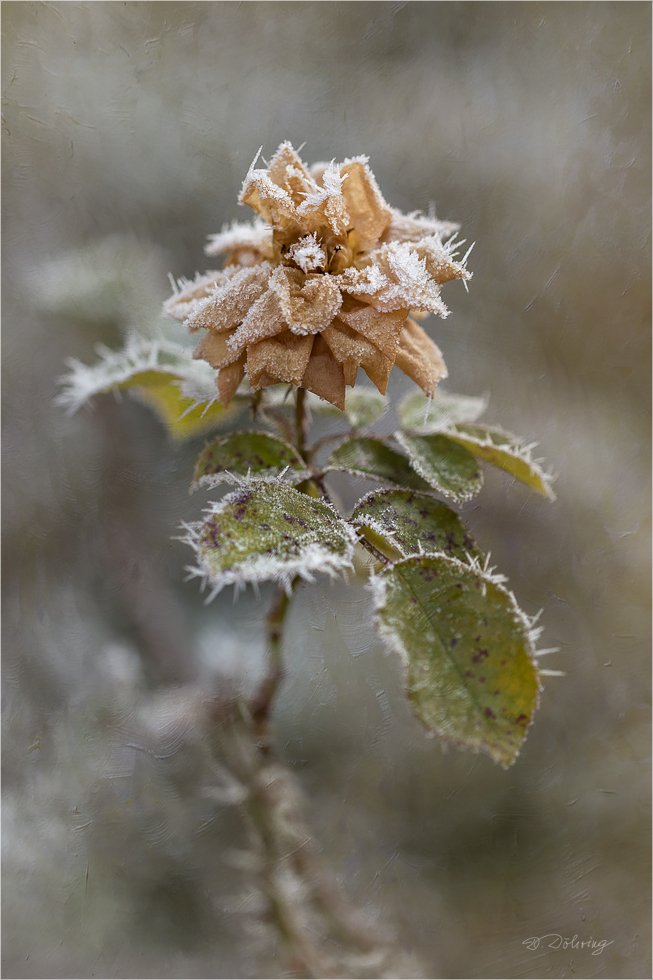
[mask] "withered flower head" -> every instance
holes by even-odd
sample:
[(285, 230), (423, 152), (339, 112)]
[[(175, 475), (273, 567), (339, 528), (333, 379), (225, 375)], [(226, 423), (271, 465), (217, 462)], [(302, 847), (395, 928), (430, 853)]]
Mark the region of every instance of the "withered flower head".
[(449, 315), (439, 290), (447, 280), (471, 278), (464, 261), (455, 262), (452, 235), (458, 226), (416, 213), (405, 215), (387, 205), (363, 156), (346, 160), (342, 165), (320, 163), (307, 168), (287, 141), (280, 146), (267, 169), (256, 169), (258, 154), (248, 172), (238, 201), (251, 206), (260, 216), (251, 224), (234, 223), (209, 239), (207, 255), (227, 255), (224, 270), (209, 272), (191, 282), (182, 280), (164, 307), (165, 313), (183, 321), (191, 331), (207, 330), (194, 354), (218, 370), (217, 384), (222, 402), (227, 406), (246, 372), (253, 391), (281, 382), (302, 387), (343, 409), (345, 385), (354, 386), (359, 365), (383, 394), (394, 363), (431, 396), (447, 372), (440, 350), (408, 313)]

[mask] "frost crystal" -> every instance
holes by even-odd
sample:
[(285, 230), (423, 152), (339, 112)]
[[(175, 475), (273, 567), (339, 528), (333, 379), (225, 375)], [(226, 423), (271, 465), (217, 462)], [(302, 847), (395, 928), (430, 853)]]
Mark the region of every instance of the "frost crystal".
[(353, 386), (360, 366), (383, 395), (391, 368), (396, 364), (430, 396), (447, 373), (440, 350), (408, 313), (449, 315), (439, 291), (446, 281), (471, 278), (464, 261), (456, 261), (453, 235), (458, 226), (415, 212), (405, 215), (387, 205), (364, 156), (307, 168), (289, 142), (282, 143), (267, 167), (257, 167), (260, 150), (246, 174), (239, 201), (252, 207), (259, 215), (252, 224), (234, 223), (210, 238), (207, 255), (226, 255), (225, 269), (174, 285), (174, 294), (163, 307), (166, 314), (183, 321), (190, 331), (207, 330), (194, 354), (216, 369), (221, 402), (229, 404), (246, 372), (253, 391), (284, 382), (306, 389), (343, 410), (346, 385)]
[(210, 585), (209, 601), (226, 585), (234, 585), (237, 589), (271, 580), (289, 590), (296, 575), (310, 582), (320, 573), (332, 576), (351, 570), (356, 536), (352, 528), (324, 501), (309, 497), (289, 487), (280, 477), (265, 480), (255, 479), (243, 482), (239, 489), (209, 507), (204, 521), (184, 526), (185, 536), (181, 539), (195, 550), (197, 565), (188, 569), (191, 576), (198, 576), (204, 585)]

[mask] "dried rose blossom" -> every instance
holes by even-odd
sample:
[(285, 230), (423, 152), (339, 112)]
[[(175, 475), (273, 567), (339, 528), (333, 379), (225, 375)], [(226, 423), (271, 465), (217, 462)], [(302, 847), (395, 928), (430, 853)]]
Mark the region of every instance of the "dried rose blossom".
[(226, 255), (224, 270), (206, 273), (192, 282), (180, 281), (163, 310), (183, 322), (192, 331), (207, 330), (194, 353), (218, 371), (217, 384), (222, 402), (227, 406), (246, 373), (253, 391), (281, 382), (303, 387), (343, 410), (346, 385), (353, 386), (361, 366), (382, 394), (385, 390), (394, 363), (430, 396), (447, 372), (440, 350), (408, 313), (449, 315), (439, 290), (447, 280), (471, 278), (464, 261), (456, 263), (452, 235), (458, 226), (416, 213), (405, 215), (387, 205), (364, 156), (348, 159), (342, 165), (318, 163), (308, 169), (288, 142), (280, 146), (267, 169), (256, 169), (257, 155), (245, 178), (239, 201), (251, 206), (260, 216), (251, 224), (234, 223), (209, 239), (207, 255)]

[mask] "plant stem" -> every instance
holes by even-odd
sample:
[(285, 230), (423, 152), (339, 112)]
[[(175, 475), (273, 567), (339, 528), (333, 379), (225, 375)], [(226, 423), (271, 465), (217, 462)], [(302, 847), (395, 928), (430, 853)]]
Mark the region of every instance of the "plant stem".
[(250, 703), (250, 711), (261, 747), (265, 751), (269, 751), (268, 722), (275, 696), (285, 674), (282, 651), (284, 623), (292, 592), (298, 578), (294, 578), (289, 592), (282, 588), (278, 589), (276, 598), (268, 614), (266, 622), (268, 643), (268, 662), (267, 673)]
[(307, 460), (306, 450), (307, 424), (305, 405), (306, 390), (302, 388), (297, 388), (295, 425), (296, 431), (296, 442), (297, 450), (302, 459)]

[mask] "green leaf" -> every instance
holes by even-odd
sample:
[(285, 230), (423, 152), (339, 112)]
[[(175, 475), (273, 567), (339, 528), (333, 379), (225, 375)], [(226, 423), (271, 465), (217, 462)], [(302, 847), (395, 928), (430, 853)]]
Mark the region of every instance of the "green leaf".
[(299, 492), (281, 482), (252, 482), (225, 497), (209, 509), (205, 520), (185, 527), (187, 533), (183, 540), (194, 549), (198, 565), (188, 570), (211, 586), (210, 600), (226, 585), (234, 584), (237, 588), (273, 579), (288, 589), (293, 578), (298, 575), (311, 582), (318, 571), (332, 575), (351, 567), (356, 537), (354, 531), (323, 501)]
[(174, 439), (189, 438), (207, 431), (234, 418), (240, 410), (244, 400), (236, 396), (229, 408), (225, 408), (218, 402), (213, 369), (205, 362), (193, 359), (191, 350), (172, 342), (161, 340), (151, 341), (132, 335), (123, 350), (116, 352), (102, 347), (98, 349), (100, 360), (92, 367), (75, 360), (70, 360), (71, 372), (62, 379), (64, 387), (56, 402), (66, 407), (71, 414), (97, 394), (130, 389), (160, 417)]
[(413, 469), (435, 489), (459, 502), (467, 500), (476, 495), (481, 488), (483, 480), (481, 470), (475, 457), (462, 446), (444, 435), (408, 436), (402, 433), (396, 433), (395, 438), (406, 451)]
[(405, 455), (390, 448), (381, 440), (367, 437), (357, 437), (342, 443), (330, 456), (325, 471), (343, 471), (384, 484), (430, 492), (430, 485), (414, 471)]
[(482, 562), (484, 555), (456, 513), (444, 504), (426, 495), (406, 490), (376, 490), (366, 495), (356, 506), (350, 519), (353, 526), (372, 530), (403, 558), (412, 555), (440, 553), (465, 561), (470, 554)]
[(159, 383), (150, 382), (147, 386), (134, 387), (133, 394), (155, 412), (166, 427), (170, 436), (175, 440), (185, 440), (204, 434), (229, 422), (236, 417), (242, 405), (234, 400), (227, 409), (217, 401), (198, 404), (196, 400), (184, 396), (175, 380), (166, 380)]
[(204, 486), (214, 486), (224, 482), (238, 483), (245, 479), (279, 477), (284, 470), (288, 470), (284, 477), (292, 484), (299, 484), (310, 477), (310, 473), (301, 458), (293, 447), (280, 439), (263, 432), (237, 432), (218, 438), (205, 447), (197, 460), (191, 490)]
[(488, 754), (506, 768), (515, 760), (539, 702), (539, 678), (535, 658), (533, 626), (517, 606), (513, 596), (501, 585), (497, 578), (452, 558), (442, 556), (410, 557), (386, 569), (374, 579), (377, 623), (382, 638), (400, 655), (406, 667), (407, 691), (414, 713), (427, 728), (442, 737)]
[(487, 407), (487, 399), (450, 393), (437, 388), (432, 399), (428, 399), (424, 393), (419, 390), (408, 395), (401, 401), (398, 411), (401, 428), (420, 434), (426, 434), (440, 431), (460, 422), (474, 422), (483, 414)]
[(531, 459), (531, 451), (536, 444), (525, 446), (520, 438), (495, 427), (493, 428), (481, 425), (459, 424), (447, 432), (447, 436), (458, 443), (476, 456), (509, 473), (517, 479), (551, 500), (555, 500), (555, 495), (551, 487), (552, 477), (543, 471), (538, 461)]

